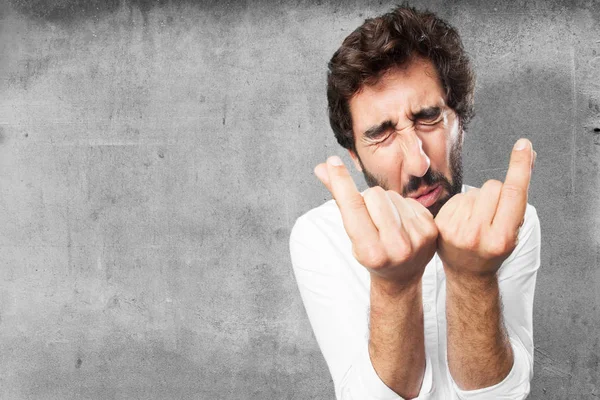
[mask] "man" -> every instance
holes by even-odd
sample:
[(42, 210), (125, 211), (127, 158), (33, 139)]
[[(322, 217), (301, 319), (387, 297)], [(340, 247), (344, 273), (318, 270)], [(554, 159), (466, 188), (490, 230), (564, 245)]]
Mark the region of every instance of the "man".
[(369, 20), (347, 37), (329, 62), (328, 91), (330, 123), (339, 143), (347, 149), (357, 169), (362, 171), (370, 188), (360, 194), (340, 158), (334, 156), (316, 167), (314, 172), (335, 198), (299, 217), (290, 236), (290, 249), (294, 271), (307, 314), (331, 374), (337, 399), (524, 399), (529, 392), (533, 369), (532, 309), (536, 276), (540, 261), (540, 228), (535, 208), (527, 203), (528, 187), (536, 154), (527, 138), (518, 141), (512, 151), (505, 182), (489, 180), (479, 189), (462, 184), (461, 151), (465, 126), (473, 114), (474, 76), (456, 30), (432, 14), (402, 6), (383, 16)]

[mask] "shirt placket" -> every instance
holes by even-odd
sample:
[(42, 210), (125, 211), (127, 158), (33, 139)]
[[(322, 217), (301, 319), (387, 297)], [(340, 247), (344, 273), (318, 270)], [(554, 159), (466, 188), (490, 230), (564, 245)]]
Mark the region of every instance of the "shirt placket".
[(422, 292), (423, 304), (424, 326), (425, 342), (426, 352), (432, 364), (433, 379), (435, 387), (436, 376), (439, 376), (438, 338), (438, 325), (436, 316), (437, 308), (436, 302), (437, 284), (437, 266), (436, 261), (437, 257), (434, 258), (425, 271), (422, 278)]

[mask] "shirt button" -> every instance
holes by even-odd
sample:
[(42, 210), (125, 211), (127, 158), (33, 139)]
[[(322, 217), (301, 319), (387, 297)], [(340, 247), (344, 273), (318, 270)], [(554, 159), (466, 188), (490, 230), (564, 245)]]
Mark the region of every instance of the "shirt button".
[(423, 308), (424, 312), (428, 312), (431, 311), (431, 304), (429, 303), (424, 303)]

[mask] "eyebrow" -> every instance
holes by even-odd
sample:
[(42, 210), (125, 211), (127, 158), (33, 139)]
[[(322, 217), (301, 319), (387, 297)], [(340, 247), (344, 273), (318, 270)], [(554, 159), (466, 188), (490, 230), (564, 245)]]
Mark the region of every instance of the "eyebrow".
[(410, 120), (421, 120), (425, 119), (426, 120), (435, 118), (439, 116), (441, 112), (441, 108), (436, 106), (432, 106), (434, 107), (427, 107), (420, 110), (413, 114), (413, 118)]
[[(370, 139), (375, 138), (381, 134), (389, 129), (393, 129), (396, 124), (392, 120), (388, 119), (377, 125), (373, 126), (369, 128), (363, 133), (363, 137)], [(419, 110), (411, 116), (410, 121), (421, 120), (429, 120), (435, 118), (439, 116), (441, 112), (441, 108), (437, 106), (430, 107), (426, 107)]]
[(380, 125), (373, 126), (368, 129), (363, 133), (363, 137), (366, 138), (370, 139), (378, 137), (381, 134), (389, 129), (393, 129), (395, 127), (395, 123), (394, 123), (389, 119), (385, 121), (379, 124)]

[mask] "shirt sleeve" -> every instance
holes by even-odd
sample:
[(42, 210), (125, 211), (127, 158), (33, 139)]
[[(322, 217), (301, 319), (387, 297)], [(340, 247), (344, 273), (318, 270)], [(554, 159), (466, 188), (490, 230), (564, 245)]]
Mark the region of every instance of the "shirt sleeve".
[(514, 251), (504, 262), (498, 272), (499, 285), (503, 310), (504, 323), (507, 329), (514, 356), (514, 362), (511, 370), (507, 376), (499, 383), (490, 387), (473, 390), (461, 390), (452, 379), (452, 386), (459, 399), (467, 400), (496, 399), (508, 400), (525, 399), (530, 391), (530, 382), (533, 377), (534, 355), (533, 332), (532, 320), (534, 295), (537, 272), (540, 265), (540, 253), (541, 241), (540, 224), (535, 207), (528, 204), (526, 210), (525, 220), (518, 234), (518, 244)]
[[(368, 311), (365, 307), (364, 290), (357, 290), (356, 272), (349, 268), (348, 252), (342, 251), (332, 237), (326, 233), (328, 229), (308, 218), (304, 215), (297, 220), (290, 237), (290, 248), (293, 270), (304, 305), (316, 339), (330, 371), (337, 400), (404, 400), (400, 396), (383, 383), (372, 366), (368, 350)], [(425, 400), (431, 398), (433, 383), (431, 362), (427, 356), (425, 373), (420, 395), (417, 399)]]

